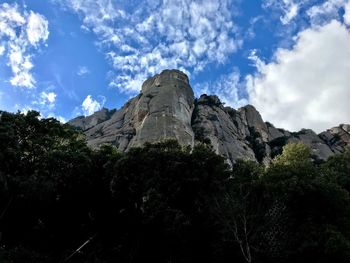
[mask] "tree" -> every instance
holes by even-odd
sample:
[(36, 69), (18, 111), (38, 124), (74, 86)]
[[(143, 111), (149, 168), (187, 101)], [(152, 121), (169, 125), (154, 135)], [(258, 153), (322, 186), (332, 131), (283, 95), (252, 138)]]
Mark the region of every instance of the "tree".
[(91, 169), (91, 151), (87, 146), (84, 138), (81, 133), (75, 131), (68, 125), (63, 125), (54, 119), (40, 119), (38, 112), (30, 111), (26, 114), (19, 113), (13, 114), (3, 112), (0, 121), (0, 145), (2, 149), (0, 156), (0, 172), (2, 184), (2, 193), (5, 197), (0, 204), (2, 213), (1, 221), (2, 243), (14, 248), (22, 247), (21, 251), (33, 251), (33, 257), (35, 253), (54, 253), (65, 248), (71, 244), (67, 241), (78, 237), (82, 228), (82, 223), (90, 224), (88, 216), (90, 201), (93, 196), (93, 178), (90, 173)]
[(268, 168), (253, 162), (239, 161), (230, 169), (223, 157), (216, 155), (210, 147), (199, 142), (194, 148), (180, 146), (175, 140), (158, 142), (131, 149), (125, 153), (119, 153), (115, 147), (106, 145), (94, 150), (88, 147), (83, 134), (53, 119), (42, 119), (37, 112), (11, 114), (2, 112), (0, 119), (0, 261), (12, 263), (27, 262), (144, 262), (262, 262), (350, 262), (350, 196), (349, 191), (350, 151), (336, 155), (320, 166), (311, 159), (309, 149), (301, 143), (286, 145), (283, 154), (275, 159)]
[(302, 164), (307, 165), (311, 163), (311, 149), (301, 142), (296, 142), (298, 143), (290, 143), (284, 146), (283, 149), (283, 153), (275, 158), (272, 163), (276, 166), (298, 166)]
[(329, 262), (336, 259), (339, 262), (345, 262), (350, 259), (347, 251), (349, 251), (349, 227), (348, 218), (350, 210), (349, 195), (336, 184), (326, 178), (319, 167), (313, 163), (310, 157), (310, 152), (306, 146), (299, 144), (290, 144), (285, 147), (282, 155), (276, 158), (266, 172), (264, 180), (271, 197), (281, 208), (285, 237), (286, 241), (282, 247), (286, 248), (284, 256), (284, 262), (308, 261), (319, 262)]
[(213, 217), (211, 209), (213, 201), (213, 196), (218, 196), (222, 191), (223, 182), (228, 175), (228, 168), (222, 157), (218, 156), (209, 148), (202, 144), (195, 146), (192, 152), (182, 148), (176, 141), (167, 141), (154, 144), (146, 144), (145, 147), (132, 149), (123, 156), (115, 165), (112, 183), (112, 192), (116, 203), (116, 207), (123, 218), (121, 228), (132, 236), (127, 239), (132, 243), (128, 245), (124, 243), (122, 247), (130, 250), (125, 252), (128, 256), (133, 258), (135, 262), (149, 260), (156, 262), (172, 262), (215, 261), (211, 250), (212, 238), (215, 233), (214, 227), (211, 221)]
[(253, 262), (253, 255), (256, 251), (258, 246), (257, 237), (259, 234), (260, 227), (263, 223), (262, 221), (263, 217), (260, 210), (262, 203), (261, 192), (258, 190), (260, 177), (262, 174), (262, 170), (259, 165), (253, 162), (239, 160), (233, 167), (232, 175), (227, 181), (225, 194), (223, 200), (218, 200), (216, 204), (219, 218), (224, 227), (224, 232), (227, 237), (238, 245), (244, 260), (249, 263)]
[(329, 180), (339, 185), (348, 192), (350, 193), (350, 147), (348, 147), (344, 153), (331, 156), (322, 166), (323, 171)]

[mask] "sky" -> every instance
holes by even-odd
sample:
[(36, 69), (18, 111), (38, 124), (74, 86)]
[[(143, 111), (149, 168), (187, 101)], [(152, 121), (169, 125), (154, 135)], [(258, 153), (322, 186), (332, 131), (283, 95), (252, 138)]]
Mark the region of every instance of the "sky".
[(180, 69), (189, 76), (191, 85), (197, 98), (203, 93), (217, 95), (225, 105), (237, 108), (250, 103), (256, 107), (265, 121), (292, 131), (309, 128), (319, 132), (343, 123), (350, 123), (350, 0), (156, 0), (140, 1), (106, 0), (0, 0), (0, 109), (12, 112), (34, 110), (40, 111), (43, 117), (54, 117), (64, 122), (81, 115), (89, 115), (103, 107), (111, 109), (122, 107), (126, 101), (140, 92), (143, 81), (165, 69)]

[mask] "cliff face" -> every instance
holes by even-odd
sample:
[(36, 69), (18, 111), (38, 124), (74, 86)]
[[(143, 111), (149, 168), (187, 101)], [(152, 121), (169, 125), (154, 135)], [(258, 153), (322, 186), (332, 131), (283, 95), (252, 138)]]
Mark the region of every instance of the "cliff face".
[(126, 151), (132, 147), (140, 146), (147, 142), (153, 142), (173, 138), (178, 140), (180, 144), (193, 146), (194, 142), (199, 141), (210, 144), (217, 153), (226, 157), (229, 163), (233, 163), (238, 159), (252, 160), (268, 164), (273, 157), (281, 153), (283, 146), (288, 143), (300, 141), (311, 147), (315, 160), (325, 160), (333, 154), (343, 152), (346, 146), (350, 144), (350, 125), (341, 125), (326, 131), (318, 135), (311, 130), (304, 129), (296, 133), (292, 133), (282, 129), (277, 129), (271, 124), (263, 121), (258, 111), (253, 106), (248, 105), (237, 110), (224, 106), (216, 96), (203, 95), (195, 100), (188, 78), (185, 74), (177, 70), (167, 70), (145, 81), (140, 94), (129, 101), (119, 110), (111, 110), (103, 109), (87, 117), (79, 117), (68, 122), (77, 128), (83, 130), (87, 137), (88, 144), (93, 147), (98, 147), (103, 144), (113, 144), (121, 151)]
[(103, 109), (86, 118), (79, 117), (68, 122), (74, 126), (83, 130), (87, 137), (89, 146), (96, 147), (106, 143), (116, 145), (120, 151), (126, 151), (131, 147), (140, 146), (147, 142), (153, 142), (169, 138), (175, 138), (183, 145), (194, 145), (194, 135), (191, 126), (191, 119), (194, 106), (194, 95), (189, 83), (188, 77), (180, 71), (174, 70), (167, 70), (145, 81), (142, 87), (141, 93), (136, 97), (130, 100), (118, 111), (110, 111)]
[(191, 118), (194, 107), (194, 95), (186, 75), (179, 71), (163, 71), (162, 73), (147, 80), (142, 87), (141, 95), (135, 106), (135, 111), (132, 117), (131, 121), (136, 131), (135, 135), (130, 146), (139, 146), (148, 141), (154, 142), (155, 141), (168, 138), (176, 138), (180, 144), (193, 146), (194, 141), (194, 137), (191, 125)]

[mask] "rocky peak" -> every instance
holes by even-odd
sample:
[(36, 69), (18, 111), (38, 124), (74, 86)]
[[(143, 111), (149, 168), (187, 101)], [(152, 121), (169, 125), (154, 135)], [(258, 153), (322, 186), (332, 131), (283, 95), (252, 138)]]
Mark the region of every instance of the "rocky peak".
[(218, 97), (219, 96), (214, 95), (210, 95), (202, 94), (198, 100), (197, 99), (197, 104), (200, 105), (200, 104), (210, 106), (214, 106), (218, 107), (223, 108), (223, 104), (222, 103)]
[(136, 128), (136, 133), (131, 145), (135, 146), (142, 145), (146, 142), (152, 141), (157, 141), (161, 139), (174, 138), (178, 140), (181, 144), (186, 144), (193, 145), (193, 133), (191, 127), (191, 118), (194, 105), (194, 95), (189, 83), (187, 76), (183, 73), (177, 70), (166, 70), (161, 73), (145, 81), (142, 87), (142, 91), (139, 99), (135, 105), (135, 112), (132, 121), (132, 125)]
[(337, 127), (334, 127), (326, 131), (321, 133), (319, 136), (332, 150), (332, 151), (336, 153), (340, 153), (343, 152), (345, 147), (350, 144), (350, 125), (344, 124), (342, 124)]
[(73, 126), (83, 129), (87, 137), (88, 144), (93, 147), (98, 147), (103, 144), (112, 144), (118, 147), (119, 150), (125, 151), (134, 146), (140, 146), (147, 142), (154, 142), (159, 140), (172, 138), (177, 139), (182, 145), (193, 145), (194, 141), (194, 137), (191, 125), (191, 118), (194, 107), (194, 96), (193, 91), (189, 84), (188, 77), (180, 71), (176, 70), (166, 70), (144, 81), (140, 94), (127, 102), (120, 110), (114, 110), (112, 114), (107, 114), (104, 109), (87, 117), (79, 117), (69, 122)]
[(108, 109), (104, 108), (102, 108), (102, 109), (87, 117), (81, 116), (71, 120), (69, 123), (74, 126), (83, 130), (87, 130), (95, 126), (100, 123), (105, 121), (110, 118), (110, 117), (115, 111), (116, 110), (109, 111)]
[(141, 88), (142, 93), (148, 92), (154, 87), (159, 87), (163, 85), (165, 85), (169, 82), (171, 82), (175, 85), (182, 83), (186, 86), (189, 86), (189, 80), (186, 74), (178, 70), (172, 69), (174, 70), (165, 70), (158, 74), (146, 80), (142, 85), (142, 90)]
[(260, 114), (255, 108), (255, 107), (251, 105), (247, 105), (237, 110), (242, 115), (242, 119), (245, 120), (245, 125), (252, 129), (254, 129), (254, 132), (258, 132), (263, 140), (264, 142), (268, 142), (269, 138), (267, 125), (266, 124), (263, 120)]
[(90, 116), (75, 118), (68, 123), (84, 131), (86, 135), (88, 143), (91, 147), (98, 147), (103, 144), (113, 144), (121, 151), (126, 151), (135, 146), (140, 146), (147, 142), (152, 142), (172, 138), (178, 140), (180, 144), (193, 146), (196, 141), (210, 144), (217, 153), (226, 156), (228, 163), (232, 164), (238, 159), (251, 160), (268, 164), (275, 155), (280, 154), (284, 145), (289, 142), (301, 141), (310, 147), (316, 160), (325, 160), (330, 156), (336, 153), (343, 152), (346, 146), (350, 144), (350, 125), (343, 124), (337, 127), (332, 128), (318, 135), (311, 130), (305, 129), (295, 133), (276, 128), (270, 123), (264, 122), (259, 112), (251, 105), (247, 105), (236, 110), (229, 107), (225, 107), (217, 96), (203, 94), (196, 101), (187, 75), (178, 70), (164, 70), (164, 71), (146, 80), (143, 84), (139, 95), (131, 99), (119, 110), (109, 110), (104, 108)]

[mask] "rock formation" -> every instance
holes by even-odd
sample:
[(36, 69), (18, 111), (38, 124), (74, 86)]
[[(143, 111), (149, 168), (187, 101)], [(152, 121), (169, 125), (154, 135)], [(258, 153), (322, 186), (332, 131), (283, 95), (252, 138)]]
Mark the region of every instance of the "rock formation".
[(137, 96), (129, 101), (119, 110), (108, 111), (107, 109), (103, 109), (87, 117), (79, 117), (72, 120), (68, 123), (83, 130), (87, 137), (88, 144), (95, 148), (103, 144), (112, 144), (118, 147), (119, 150), (124, 151), (136, 146), (140, 146), (147, 142), (155, 142), (163, 139), (174, 138), (178, 140), (182, 145), (194, 145), (194, 135), (191, 126), (191, 122), (192, 112), (194, 108), (194, 95), (189, 83), (188, 77), (182, 72), (175, 70), (166, 70), (159, 74), (147, 80), (143, 83), (141, 93)]
[(147, 80), (143, 83), (141, 93), (130, 100), (120, 110), (109, 110), (104, 108), (90, 116), (75, 118), (68, 123), (83, 131), (86, 135), (88, 143), (91, 147), (98, 147), (103, 144), (113, 144), (121, 151), (126, 151), (132, 147), (140, 146), (147, 142), (153, 142), (173, 138), (178, 140), (180, 144), (193, 146), (196, 141), (210, 144), (217, 153), (225, 156), (231, 165), (238, 159), (252, 160), (268, 164), (274, 156), (280, 154), (284, 145), (290, 142), (301, 141), (311, 148), (315, 160), (321, 161), (336, 153), (344, 152), (346, 146), (350, 144), (350, 125), (342, 125), (328, 130), (318, 135), (311, 130), (305, 129), (295, 133), (275, 128), (272, 124), (263, 121), (261, 115), (251, 104), (237, 110), (224, 106), (217, 96), (211, 96), (203, 95), (195, 100), (187, 75), (177, 70), (166, 70)]

